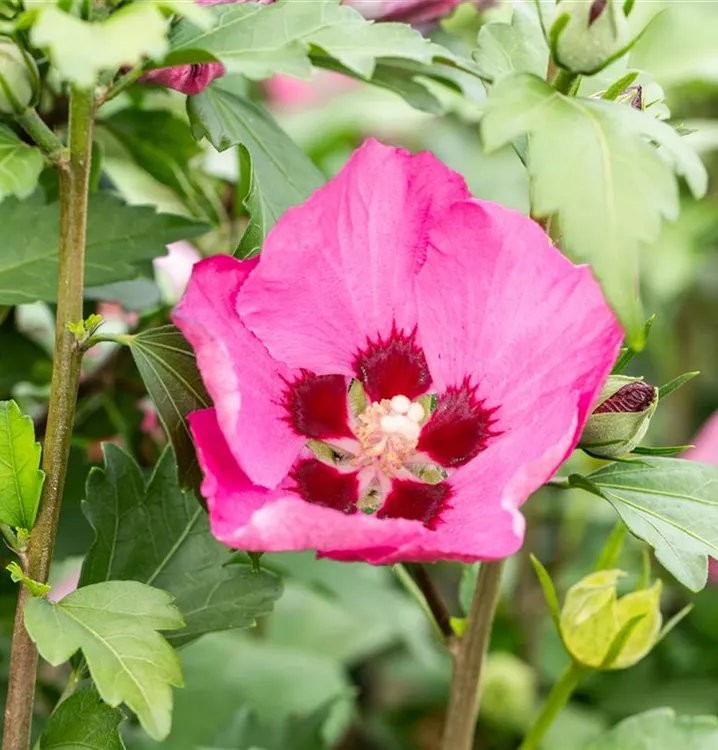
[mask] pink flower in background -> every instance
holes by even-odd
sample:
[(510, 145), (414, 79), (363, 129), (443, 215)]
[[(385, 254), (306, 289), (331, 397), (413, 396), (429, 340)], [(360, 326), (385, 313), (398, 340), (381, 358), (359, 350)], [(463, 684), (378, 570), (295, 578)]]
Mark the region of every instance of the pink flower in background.
[(167, 255), (161, 256), (153, 260), (153, 265), (157, 282), (162, 290), (165, 298), (174, 304), (183, 294), (190, 279), (193, 265), (201, 259), (200, 253), (188, 242), (180, 241), (167, 246)]
[(322, 105), (337, 96), (353, 89), (358, 86), (359, 82), (346, 76), (332, 71), (316, 70), (311, 80), (305, 81), (284, 75), (276, 75), (264, 82), (264, 89), (270, 104), (287, 109), (312, 107)]
[[(223, 76), (226, 71), (224, 65), (218, 62), (212, 62), (189, 65), (174, 66), (150, 71), (141, 77), (141, 81), (155, 84), (176, 90), (187, 95), (197, 95), (218, 78)], [(212, 5), (228, 3), (240, 3), (249, 2), (250, 0), (195, 0), (199, 5)], [(271, 4), (275, 0), (251, 0), (260, 4)]]
[[(435, 21), (452, 13), (458, 5), (467, 1), (465, 0), (343, 0), (348, 4), (360, 11), (367, 18), (380, 20), (413, 23), (424, 23)], [(477, 4), (487, 6), (494, 3), (485, 0), (478, 0)]]
[(345, 168), (301, 206), (288, 210), (269, 234), (260, 258), (242, 262), (221, 255), (197, 263), (186, 295), (173, 318), (195, 348), (199, 366), (215, 407), (189, 416), (202, 468), (213, 533), (229, 546), (258, 551), (312, 549), (335, 558), (387, 563), (399, 560), (490, 559), (509, 555), (521, 545), (524, 523), (518, 508), (556, 469), (575, 446), (594, 399), (616, 357), (622, 334), (588, 268), (575, 266), (562, 256), (534, 222), (512, 210), (472, 199), (462, 178), (426, 152), (417, 156), (370, 141), (355, 153)]
[[(684, 454), (684, 458), (701, 462), (707, 464), (718, 465), (718, 412), (715, 412), (703, 426), (694, 441), (695, 447)], [(709, 579), (714, 583), (718, 582), (718, 561), (709, 557)]]

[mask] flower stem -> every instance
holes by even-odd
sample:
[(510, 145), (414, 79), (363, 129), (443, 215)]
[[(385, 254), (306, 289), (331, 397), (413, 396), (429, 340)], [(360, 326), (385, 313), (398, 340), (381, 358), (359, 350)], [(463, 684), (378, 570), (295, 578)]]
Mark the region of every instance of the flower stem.
[[(69, 142), (69, 162), (59, 167), (61, 213), (58, 299), (56, 323), (56, 335), (47, 428), (43, 451), (43, 469), (46, 475), (38, 516), (28, 544), (26, 575), (42, 584), (47, 581), (52, 557), (70, 447), (70, 442), (77, 398), (82, 353), (74, 336), (66, 325), (82, 319), (87, 210), (94, 113), (94, 90), (73, 88), (70, 101)], [(35, 646), (25, 630), (23, 612), (29, 596), (27, 587), (20, 586), (13, 635), (3, 741), (3, 750), (25, 750), (29, 749), (38, 655)]]
[(451, 639), (455, 634), (452, 627), (449, 613), (434, 584), (426, 568), (421, 563), (408, 563), (404, 565), (398, 564), (393, 566), (394, 571), (401, 583), (417, 601), (435, 628), (439, 636), (443, 639)]
[(551, 83), (551, 84), (556, 91), (562, 94), (569, 96), (574, 95), (578, 83), (580, 78), (579, 74), (573, 73), (559, 67)]
[(30, 108), (15, 117), (16, 121), (26, 132), (48, 157), (52, 161), (56, 163), (63, 161), (67, 156), (67, 151), (63, 143), (45, 123), (34, 108)]
[(481, 563), (468, 618), (467, 628), (454, 655), (454, 671), (447, 717), (441, 746), (442, 750), (472, 750), (476, 724), (477, 707), (481, 675), (499, 595), (500, 582), (504, 560)]
[(565, 706), (584, 675), (586, 671), (572, 661), (551, 691), (544, 705), (529, 732), (520, 746), (518, 750), (537, 750), (546, 733), (559, 713)]

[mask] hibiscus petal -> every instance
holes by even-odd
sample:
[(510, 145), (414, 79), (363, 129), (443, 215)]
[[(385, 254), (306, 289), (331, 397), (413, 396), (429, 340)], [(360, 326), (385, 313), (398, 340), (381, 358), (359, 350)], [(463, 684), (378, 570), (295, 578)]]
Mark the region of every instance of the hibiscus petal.
[(287, 418), (287, 410), (284, 404), (287, 383), (294, 379), (292, 371), (272, 358), (263, 345), (243, 324), (235, 309), (237, 294), (256, 265), (256, 260), (240, 262), (228, 256), (217, 256), (196, 263), (186, 294), (174, 311), (173, 319), (195, 350), (199, 367), (208, 390), (214, 401), (220, 426), (235, 459), (255, 483), (274, 488), (283, 480), (307, 439), (293, 430)]
[(371, 140), (356, 152), (344, 169), (300, 207), (288, 210), (268, 236), (257, 270), (243, 288), (238, 301), (239, 310), (248, 327), (259, 336), (274, 356), (292, 367), (306, 368), (321, 374), (355, 375), (357, 355), (378, 339), (389, 340), (393, 330), (409, 336), (416, 326), (415, 274), (425, 259), (428, 229), (452, 202), (469, 197), (464, 181), (427, 152), (416, 156)]
[(215, 409), (208, 409), (190, 414), (190, 425), (197, 447), (199, 461), (204, 473), (202, 492), (208, 503), (212, 532), (216, 538), (231, 547), (253, 551), (273, 552), (315, 549), (321, 554), (341, 558), (373, 561), (429, 532), (419, 522), (403, 520), (383, 520), (361, 513), (349, 514), (302, 500), (291, 488), (294, 480), (288, 479), (280, 488), (270, 489), (254, 485), (237, 463), (219, 428)]
[[(575, 424), (573, 436), (564, 449), (566, 456), (574, 447), (597, 394), (615, 360), (623, 335), (588, 267), (576, 267), (554, 247), (539, 226), (519, 213), (490, 203), (473, 201), (452, 205), (432, 234), (427, 261), (418, 275), (419, 329), (432, 377), (439, 393), (470, 381), (486, 408), (495, 409), (493, 431), (502, 435), (488, 440), (513, 441), (519, 426), (533, 420), (539, 425), (550, 423), (559, 412)], [(566, 429), (556, 429), (550, 439), (544, 429), (538, 429), (527, 445), (517, 440), (514, 445), (516, 465), (545, 454)], [(577, 415), (559, 408), (575, 399)], [(451, 295), (440, 292), (451, 288)]]

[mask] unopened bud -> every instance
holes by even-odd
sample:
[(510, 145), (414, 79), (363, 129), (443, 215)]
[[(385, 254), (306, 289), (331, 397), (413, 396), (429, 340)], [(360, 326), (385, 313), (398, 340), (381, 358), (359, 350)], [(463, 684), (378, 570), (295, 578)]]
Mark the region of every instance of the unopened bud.
[(484, 667), (484, 673), (480, 699), (480, 717), (491, 725), (519, 732), (526, 731), (534, 718), (537, 695), (537, 688), (535, 672), (529, 665), (510, 653), (492, 652), (487, 655)]
[(35, 103), (39, 88), (39, 74), (35, 63), (31, 55), (21, 48), (9, 37), (0, 37), (0, 115), (19, 115)]
[(637, 378), (618, 375), (611, 375), (606, 382), (582, 433), (579, 446), (590, 454), (607, 459), (616, 458), (631, 452), (638, 446), (648, 430), (651, 418), (658, 404), (658, 389)]
[(629, 44), (631, 33), (623, 8), (622, 0), (594, 0), (590, 2), (583, 0), (558, 0), (549, 35), (554, 59), (558, 65), (574, 73), (591, 74), (599, 71), (614, 59)]
[(660, 602), (662, 585), (659, 580), (650, 588), (632, 592), (618, 599), (616, 591), (617, 580), (625, 574), (618, 570), (603, 570), (591, 574), (569, 589), (560, 616), (560, 629), (564, 644), (575, 661), (586, 667), (606, 669), (623, 669), (631, 666), (646, 656), (658, 640), (662, 621)]

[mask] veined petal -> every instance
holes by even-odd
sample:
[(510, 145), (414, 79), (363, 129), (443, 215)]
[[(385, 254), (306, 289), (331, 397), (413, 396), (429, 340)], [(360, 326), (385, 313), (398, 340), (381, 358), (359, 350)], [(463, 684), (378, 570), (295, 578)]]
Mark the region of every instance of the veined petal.
[(284, 551), (315, 549), (321, 554), (338, 557), (346, 556), (370, 561), (419, 537), (426, 531), (420, 522), (405, 520), (383, 520), (361, 513), (351, 514), (305, 501), (293, 488), (297, 484), (289, 476), (277, 489), (268, 489), (253, 484), (237, 463), (218, 426), (215, 410), (209, 409), (190, 414), (190, 423), (204, 475), (202, 494), (207, 499), (213, 535), (229, 546), (250, 551)]
[(287, 418), (287, 409), (284, 403), (288, 383), (294, 381), (296, 373), (272, 358), (264, 346), (244, 325), (235, 308), (237, 295), (256, 265), (257, 260), (239, 261), (228, 256), (215, 256), (196, 264), (185, 296), (175, 310), (172, 318), (195, 349), (198, 364), (208, 391), (214, 400), (218, 422), (235, 460), (253, 481), (266, 487), (276, 487), (285, 477), (307, 438), (294, 430)]
[(414, 276), (425, 260), (429, 229), (450, 204), (469, 196), (464, 181), (427, 152), (414, 157), (404, 150), (387, 147), (371, 140), (356, 152), (342, 171), (301, 206), (289, 210), (268, 235), (258, 267), (239, 295), (238, 309), (247, 326), (265, 343), (272, 355), (292, 367), (306, 368), (320, 374), (356, 375), (356, 356), (379, 339), (388, 340), (393, 332), (410, 336), (417, 322)]
[[(560, 412), (575, 431), (565, 448), (564, 458), (574, 448), (592, 405), (615, 360), (623, 335), (588, 267), (576, 267), (560, 253), (537, 224), (518, 213), (487, 202), (469, 201), (453, 205), (432, 233), (428, 258), (418, 276), (419, 329), (431, 373), (439, 394), (468, 381), (476, 388), (476, 396), (493, 411), (494, 431), (503, 435), (492, 440), (510, 441), (524, 423), (547, 424)], [(531, 438), (540, 456), (553, 446), (540, 426)], [(566, 400), (576, 404), (576, 415), (559, 408)], [(517, 464), (527, 459), (520, 444), (514, 453)], [(565, 430), (557, 429), (551, 439), (563, 438)]]

